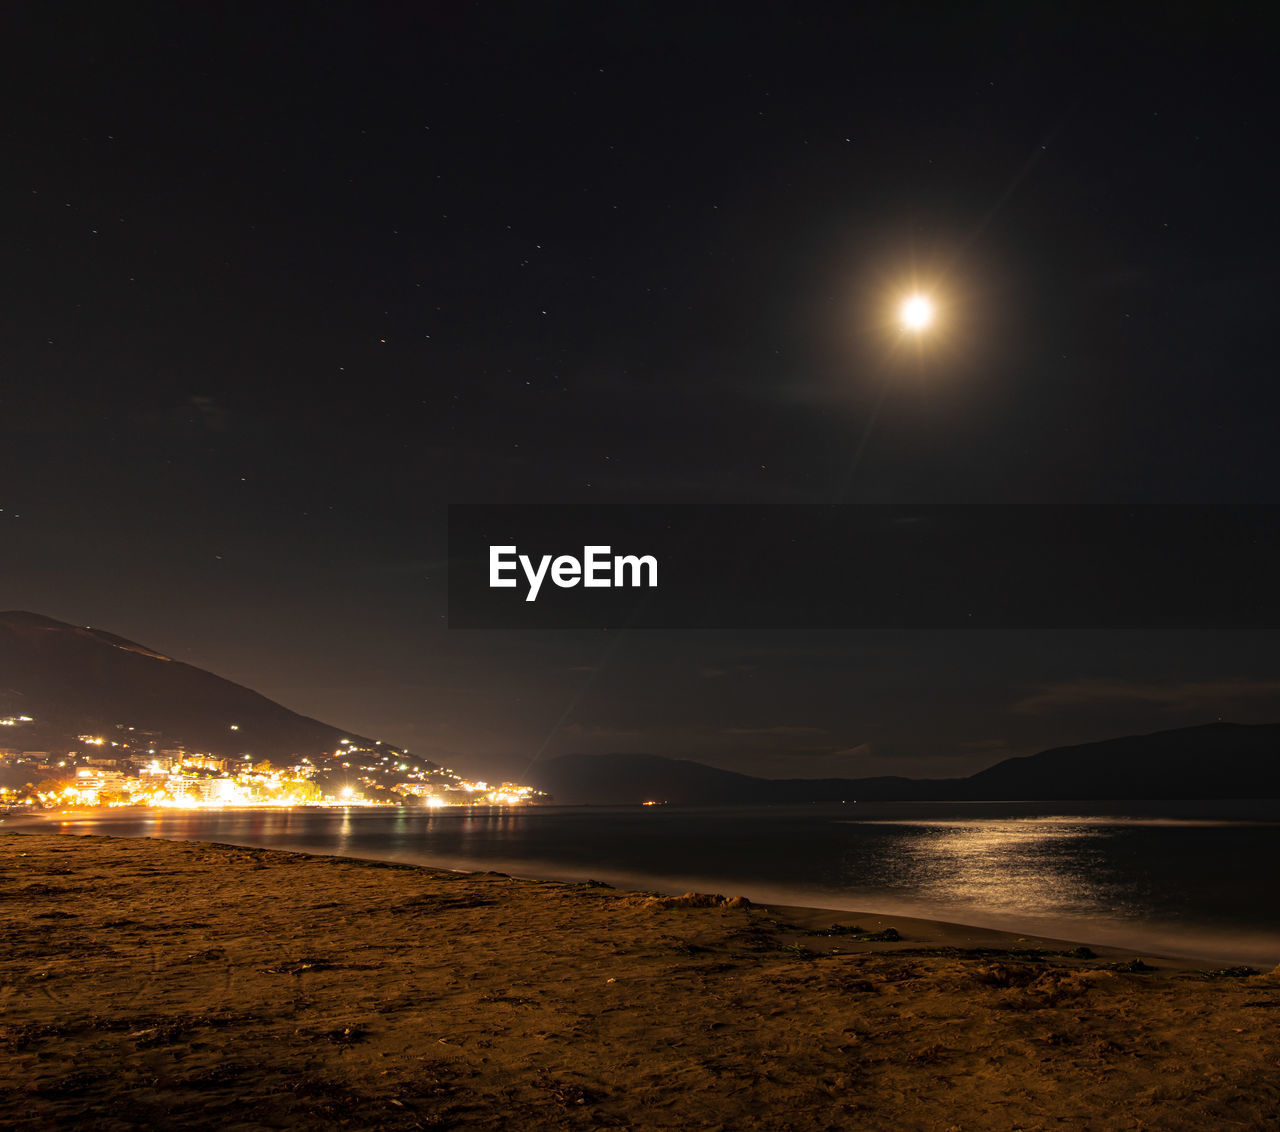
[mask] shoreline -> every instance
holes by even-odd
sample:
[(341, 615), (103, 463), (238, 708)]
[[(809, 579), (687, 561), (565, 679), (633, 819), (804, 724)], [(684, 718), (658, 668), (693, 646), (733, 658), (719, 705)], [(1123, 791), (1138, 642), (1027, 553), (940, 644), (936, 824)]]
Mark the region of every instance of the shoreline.
[(1185, 1120), (1263, 1128), (1280, 1117), (1280, 1041), (1274, 1031), (1280, 973), (1206, 972), (1027, 944), (1052, 942), (898, 919), (899, 941), (876, 938), (882, 919), (697, 896), (664, 896), (572, 883), (221, 844), (15, 831), (0, 835), (0, 1085), (15, 1099), (16, 1127), (267, 1127), (792, 1128), (974, 1127), (1005, 1129), (1104, 1123), (1171, 1127)]
[[(970, 920), (933, 914), (906, 901), (896, 910), (891, 901), (864, 905), (826, 903), (820, 893), (782, 892), (768, 885), (693, 876), (677, 877), (646, 874), (625, 870), (594, 870), (542, 861), (529, 862), (547, 867), (526, 873), (519, 871), (526, 862), (503, 859), (466, 861), (457, 865), (424, 862), (404, 855), (385, 854), (366, 856), (311, 847), (303, 849), (243, 842), (210, 842), (273, 852), (295, 852), (337, 859), (391, 863), (463, 875), (482, 874), (498, 869), (516, 879), (532, 882), (580, 883), (601, 880), (616, 890), (657, 892), (674, 896), (690, 890), (717, 891), (729, 887), (761, 907), (786, 908), (812, 923), (823, 917), (852, 917), (887, 926), (906, 921), (925, 934), (956, 940), (983, 940), (958, 946), (1048, 946), (1068, 949), (1084, 945), (1113, 958), (1136, 957), (1165, 967), (1187, 969), (1248, 965), (1268, 969), (1280, 962), (1280, 940), (1273, 947), (1270, 935), (1241, 933), (1246, 942), (1234, 947), (1217, 941), (1228, 937), (1226, 932), (1169, 924), (1145, 940), (1124, 939), (1121, 925), (1104, 923), (1078, 932), (1074, 923), (1019, 920), (999, 913)], [(97, 828), (79, 832), (58, 829), (60, 815), (73, 815), (70, 819), (97, 821), (121, 813), (120, 808), (63, 809), (46, 815), (22, 814), (20, 822), (8, 823), (0, 819), (0, 832), (65, 832), (75, 836), (133, 837), (139, 835), (107, 833)], [(195, 844), (191, 839), (147, 834), (149, 839)], [(280, 808), (257, 808), (255, 812), (278, 813)], [(148, 811), (164, 817), (168, 811)]]
[[(1011, 928), (999, 928), (923, 916), (902, 915), (817, 904), (793, 904), (782, 901), (755, 900), (746, 895), (705, 892), (726, 900), (741, 899), (754, 909), (783, 916), (796, 927), (824, 931), (840, 920), (857, 920), (871, 935), (895, 928), (903, 937), (902, 942), (874, 941), (867, 946), (887, 952), (905, 949), (910, 945), (978, 949), (1035, 949), (1064, 952), (1082, 948), (1093, 950), (1099, 959), (1121, 961), (1137, 958), (1160, 970), (1191, 970), (1221, 966), (1225, 962), (1215, 957), (1159, 954), (1147, 952), (1138, 957), (1135, 949)], [(660, 889), (635, 887), (589, 878), (519, 874), (479, 868), (454, 868), (392, 858), (310, 850), (279, 849), (236, 842), (203, 841), (160, 837), (134, 838), (96, 832), (54, 834), (60, 836), (162, 841), (177, 845), (205, 845), (347, 862), (360, 865), (387, 865), (458, 877), (500, 876), (524, 884), (593, 885), (627, 895), (653, 895), (663, 898), (678, 898), (688, 893), (675, 891), (680, 885)], [(44, 829), (23, 830), (15, 827), (8, 832), (20, 835), (52, 833)]]

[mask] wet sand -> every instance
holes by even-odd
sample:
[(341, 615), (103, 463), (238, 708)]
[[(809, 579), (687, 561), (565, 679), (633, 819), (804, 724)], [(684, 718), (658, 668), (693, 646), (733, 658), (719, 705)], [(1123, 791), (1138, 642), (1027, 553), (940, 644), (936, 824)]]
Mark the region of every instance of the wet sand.
[(7, 1127), (328, 1128), (1091, 1128), (1274, 1127), (1280, 1120), (1280, 975), (1217, 971), (1115, 951), (920, 920), (631, 893), (601, 887), (198, 843), (14, 833), (0, 835), (0, 1080)]

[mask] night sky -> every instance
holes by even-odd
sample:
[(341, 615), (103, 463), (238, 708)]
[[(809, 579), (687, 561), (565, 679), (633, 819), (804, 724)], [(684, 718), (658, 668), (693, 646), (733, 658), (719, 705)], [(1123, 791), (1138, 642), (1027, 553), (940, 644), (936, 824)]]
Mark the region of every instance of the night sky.
[[(568, 751), (650, 751), (769, 775), (958, 774), (1047, 746), (1224, 718), (1253, 723), (1280, 719), (1280, 672), (1273, 633), (924, 632), (510, 633), (444, 629), (445, 504), (463, 502), (1277, 502), (1275, 151), (1272, 40), (1245, 16), (1109, 11), (1093, 20), (1064, 5), (925, 6), (395, 3), (10, 5), (2, 15), (0, 605), (105, 628), (242, 682), (304, 713), (400, 744), (469, 773), (495, 776)], [(915, 286), (938, 296), (938, 333), (903, 349), (892, 306)]]

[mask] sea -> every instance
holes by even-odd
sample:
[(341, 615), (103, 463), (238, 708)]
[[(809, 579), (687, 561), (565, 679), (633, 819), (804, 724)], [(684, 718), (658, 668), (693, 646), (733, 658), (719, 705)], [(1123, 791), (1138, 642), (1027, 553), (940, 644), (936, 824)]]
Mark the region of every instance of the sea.
[(617, 887), (667, 893), (714, 892), (758, 902), (941, 920), (1133, 950), (1134, 955), (1185, 957), (1268, 970), (1280, 963), (1280, 901), (1275, 900), (1275, 879), (1280, 861), (1280, 800), (1202, 802), (849, 804), (794, 806), (715, 806), (368, 808), (170, 811), (125, 809), (72, 812), (35, 818), (11, 816), (0, 829), (53, 829), (68, 833), (205, 841), (421, 864), (458, 871), (493, 871), (532, 878), (604, 882)]

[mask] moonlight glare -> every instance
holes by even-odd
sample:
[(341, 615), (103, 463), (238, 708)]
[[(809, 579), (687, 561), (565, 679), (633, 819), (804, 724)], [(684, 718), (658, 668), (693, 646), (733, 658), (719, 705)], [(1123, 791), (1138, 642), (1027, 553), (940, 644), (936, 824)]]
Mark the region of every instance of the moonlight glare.
[(933, 303), (927, 296), (917, 293), (906, 299), (900, 307), (899, 315), (901, 324), (905, 330), (916, 333), (920, 333), (929, 327), (934, 320), (935, 312)]

